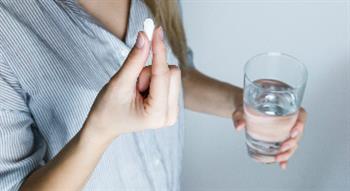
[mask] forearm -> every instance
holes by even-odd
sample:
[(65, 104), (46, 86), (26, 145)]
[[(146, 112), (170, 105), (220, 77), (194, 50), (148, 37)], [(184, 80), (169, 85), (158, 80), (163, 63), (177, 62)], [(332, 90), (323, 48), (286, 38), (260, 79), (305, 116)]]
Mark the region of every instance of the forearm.
[(54, 159), (50, 160), (46, 165), (32, 173), (26, 180), (20, 190), (33, 190), (37, 191), (44, 190), (53, 190), (51, 191), (68, 190), (73, 191), (82, 189), (87, 181), (90, 175), (96, 166), (100, 158), (110, 143), (110, 141), (103, 141), (107, 139), (99, 139), (97, 135), (86, 128), (82, 128), (82, 130), (65, 146)]
[(191, 110), (215, 115), (225, 117), (231, 118), (233, 113), (236, 108), (242, 104), (242, 98), (243, 92), (241, 88), (231, 85), (227, 83), (216, 80), (205, 75), (194, 69), (185, 69), (182, 71), (183, 75), (184, 97), (185, 101), (185, 107)]

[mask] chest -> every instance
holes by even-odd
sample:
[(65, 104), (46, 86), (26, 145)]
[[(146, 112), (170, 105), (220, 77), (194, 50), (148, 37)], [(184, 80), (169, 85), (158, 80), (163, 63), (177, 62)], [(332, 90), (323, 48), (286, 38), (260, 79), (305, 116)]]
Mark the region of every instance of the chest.
[[(82, 121), (88, 112), (96, 96), (100, 90), (119, 69), (135, 41), (137, 32), (142, 28), (142, 24), (145, 18), (150, 17), (146, 7), (142, 3), (138, 4), (135, 3), (130, 14), (129, 28), (127, 34), (126, 43), (122, 42), (112, 34), (97, 25), (77, 19), (77, 15), (69, 15), (56, 6), (52, 6), (34, 7), (31, 4), (31, 9), (37, 13), (34, 18), (28, 11), (21, 10), (21, 18), (27, 18), (19, 22), (16, 17), (7, 16), (9, 20), (12, 24), (2, 30), (9, 34), (16, 30), (16, 35), (9, 35), (4, 41), (5, 47), (9, 47), (6, 51), (9, 61), (25, 92), (29, 94), (32, 99), (28, 103), (32, 111), (37, 113), (39, 118), (44, 113), (54, 118), (62, 116), (66, 118), (58, 118), (58, 121), (77, 126), (73, 121)], [(173, 55), (168, 45), (168, 63), (177, 64), (177, 60)], [(74, 117), (70, 115), (61, 115), (64, 113), (73, 113)], [(132, 11), (134, 9), (139, 11), (139, 15)], [(43, 3), (48, 3), (52, 1), (43, 1)], [(80, 120), (73, 119), (78, 117)]]
[(126, 0), (112, 1), (108, 0), (94, 1), (80, 0), (79, 3), (84, 9), (88, 13), (97, 20), (103, 25), (105, 29), (109, 31), (120, 39), (124, 41), (125, 40), (127, 31), (131, 5), (131, 0)]

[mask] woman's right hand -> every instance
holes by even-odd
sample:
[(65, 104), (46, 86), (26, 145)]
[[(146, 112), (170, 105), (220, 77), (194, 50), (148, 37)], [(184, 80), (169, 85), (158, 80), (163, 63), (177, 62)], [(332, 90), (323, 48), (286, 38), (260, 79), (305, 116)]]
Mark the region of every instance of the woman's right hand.
[[(154, 32), (152, 44), (147, 38), (144, 32), (139, 32), (136, 43), (120, 70), (115, 74), (99, 93), (93, 105), (86, 121), (83, 127), (96, 134), (101, 135), (105, 138), (112, 140), (119, 135), (124, 133), (135, 132), (153, 128), (159, 128), (172, 125), (176, 122), (179, 110), (178, 101), (180, 89), (181, 77), (180, 70), (175, 66), (168, 67), (166, 56), (166, 48), (164, 44), (164, 40), (162, 28), (158, 27)], [(144, 67), (149, 55), (151, 46), (152, 46), (153, 58), (151, 67)], [(145, 98), (142, 94), (146, 89), (150, 92)]]

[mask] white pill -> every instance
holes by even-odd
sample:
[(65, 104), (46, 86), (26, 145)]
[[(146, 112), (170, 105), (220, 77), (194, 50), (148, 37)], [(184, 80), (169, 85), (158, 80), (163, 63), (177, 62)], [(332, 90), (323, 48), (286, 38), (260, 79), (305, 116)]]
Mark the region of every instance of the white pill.
[(144, 27), (144, 31), (146, 34), (149, 40), (150, 41), (151, 41), (153, 36), (153, 32), (155, 27), (153, 20), (150, 18), (146, 18), (148, 19), (145, 19), (143, 27)]

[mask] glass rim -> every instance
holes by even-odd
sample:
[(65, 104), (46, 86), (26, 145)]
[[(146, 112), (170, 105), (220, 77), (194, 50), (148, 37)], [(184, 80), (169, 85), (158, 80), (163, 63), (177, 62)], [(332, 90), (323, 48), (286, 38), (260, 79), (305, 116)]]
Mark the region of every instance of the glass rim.
[[(264, 52), (256, 55), (249, 59), (246, 63), (244, 67), (244, 77), (252, 84), (256, 87), (261, 88), (263, 87), (259, 86), (253, 82), (247, 74), (247, 68), (250, 63), (255, 59), (262, 56), (283, 56), (289, 58), (293, 60), (301, 67), (302, 71), (305, 75), (303, 78), (302, 82), (296, 86), (290, 88), (293, 90), (299, 89), (305, 86), (308, 78), (308, 72), (306, 67), (304, 63), (302, 62), (297, 58), (293, 56), (286, 53), (280, 52), (276, 52), (270, 51), (272, 52)], [(279, 92), (283, 92), (287, 90), (272, 90), (270, 91)]]

